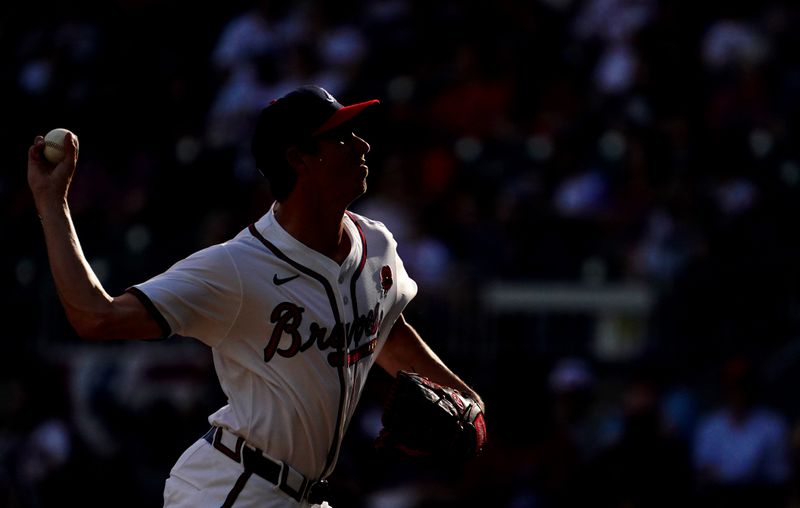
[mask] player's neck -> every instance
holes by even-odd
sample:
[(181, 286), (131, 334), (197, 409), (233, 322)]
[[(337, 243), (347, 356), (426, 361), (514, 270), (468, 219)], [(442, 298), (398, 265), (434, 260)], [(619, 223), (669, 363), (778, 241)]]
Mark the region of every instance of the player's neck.
[(341, 264), (350, 252), (350, 238), (344, 231), (344, 208), (337, 208), (326, 209), (319, 203), (310, 206), (295, 199), (288, 198), (281, 203), (276, 203), (274, 208), (276, 220), (293, 237), (308, 247), (328, 257)]

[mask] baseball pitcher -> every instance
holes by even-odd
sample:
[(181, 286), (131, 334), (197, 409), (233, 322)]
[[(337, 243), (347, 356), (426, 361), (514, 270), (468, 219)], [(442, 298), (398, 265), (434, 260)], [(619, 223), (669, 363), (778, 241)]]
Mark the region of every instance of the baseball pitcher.
[[(219, 381), (229, 403), (209, 416), (210, 430), (186, 450), (172, 468), (164, 489), (165, 507), (272, 507), (326, 506), (326, 479), (335, 467), (343, 438), (372, 365), (376, 363), (393, 375), (423, 381), (396, 387), (391, 401), (412, 401), (411, 405), (394, 407), (379, 440), (382, 446), (395, 446), (412, 454), (452, 453), (471, 456), (479, 451), (485, 439), (482, 399), (439, 359), (401, 314), (418, 290), (398, 255), (395, 240), (383, 224), (347, 211), (350, 204), (366, 191), (370, 144), (353, 132), (353, 126), (378, 100), (343, 106), (321, 87), (304, 85), (262, 109), (252, 140), (252, 151), (258, 168), (268, 179), (275, 201), (267, 213), (228, 241), (200, 251), (176, 263), (165, 272), (112, 297), (104, 289), (84, 257), (70, 215), (68, 192), (78, 159), (78, 138), (67, 133), (64, 159), (55, 164), (43, 157), (44, 139), (38, 135), (28, 153), (28, 179), (44, 231), (50, 264), (59, 296), (71, 325), (86, 340), (165, 338), (175, 334), (195, 338), (210, 347)], [(408, 442), (404, 436), (420, 437), (420, 430), (404, 434), (403, 413), (426, 414), (428, 442)], [(420, 403), (435, 409), (420, 413)]]

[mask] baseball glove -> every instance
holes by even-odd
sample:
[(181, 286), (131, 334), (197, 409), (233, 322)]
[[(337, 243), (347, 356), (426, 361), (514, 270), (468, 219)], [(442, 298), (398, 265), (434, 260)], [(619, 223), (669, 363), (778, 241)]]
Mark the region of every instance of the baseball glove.
[(475, 400), (454, 389), (436, 383), (423, 376), (408, 371), (400, 371), (396, 377), (385, 405), (382, 420), (383, 427), (375, 443), (378, 450), (399, 451), (408, 456), (460, 460), (472, 458), (480, 453), (486, 441), (486, 429), (482, 410)]

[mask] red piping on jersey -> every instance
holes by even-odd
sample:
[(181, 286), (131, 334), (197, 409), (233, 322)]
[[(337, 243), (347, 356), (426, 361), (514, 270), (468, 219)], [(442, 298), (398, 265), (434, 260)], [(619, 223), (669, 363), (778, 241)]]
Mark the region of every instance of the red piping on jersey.
[[(367, 257), (367, 246), (365, 237), (359, 221), (356, 219), (355, 215), (348, 211), (345, 212), (356, 227), (359, 234), (362, 246), (362, 253), (359, 265), (351, 278), (350, 286), (354, 323), (358, 318), (358, 311), (356, 290), (355, 290), (357, 280), (364, 269)], [(351, 328), (351, 333), (353, 332), (355, 327)]]
[[(359, 222), (353, 213), (346, 211), (347, 215), (356, 227), (362, 244), (362, 253), (359, 265), (351, 278), (350, 287), (353, 316), (353, 323), (357, 322), (359, 315), (356, 288), (356, 283), (362, 272), (365, 266), (367, 255), (367, 243), (363, 231)], [(354, 364), (353, 371), (353, 377), (354, 381), (358, 370), (358, 361), (364, 356), (363, 349), (358, 347), (357, 341), (358, 337), (353, 337), (353, 343), (356, 348), (356, 356), (348, 355), (347, 360), (348, 364)], [(377, 341), (372, 340), (367, 344), (372, 344), (372, 348), (367, 348), (368, 354), (373, 354)], [(354, 382), (351, 388), (351, 400), (355, 399), (355, 392), (356, 388)], [(354, 334), (356, 326), (353, 326), (350, 331)]]

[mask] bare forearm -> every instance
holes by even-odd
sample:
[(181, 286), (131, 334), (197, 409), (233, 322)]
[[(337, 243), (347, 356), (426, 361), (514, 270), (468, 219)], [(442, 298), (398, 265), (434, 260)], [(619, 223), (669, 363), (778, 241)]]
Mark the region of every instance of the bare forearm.
[(427, 377), (437, 383), (455, 388), (471, 396), (484, 408), (483, 402), (478, 394), (449, 368), (425, 342), (413, 327), (401, 316), (395, 325), (385, 346), (378, 359), (378, 364), (393, 376), (400, 370), (409, 370)]
[(42, 223), (50, 265), (57, 292), (70, 322), (80, 336), (86, 339), (142, 339), (159, 337), (166, 333), (138, 299), (127, 292), (113, 299), (105, 291), (83, 254), (71, 217), (67, 201), (68, 191), (78, 160), (78, 139), (69, 131), (65, 138), (65, 156), (59, 163), (50, 163), (44, 156), (44, 138), (37, 135), (28, 151), (28, 161), (27, 176), (37, 210)]
[(106, 292), (84, 256), (66, 203), (56, 203), (38, 207), (44, 233), (50, 265), (57, 292), (70, 322), (80, 335), (90, 335), (96, 324), (109, 309), (113, 300)]

